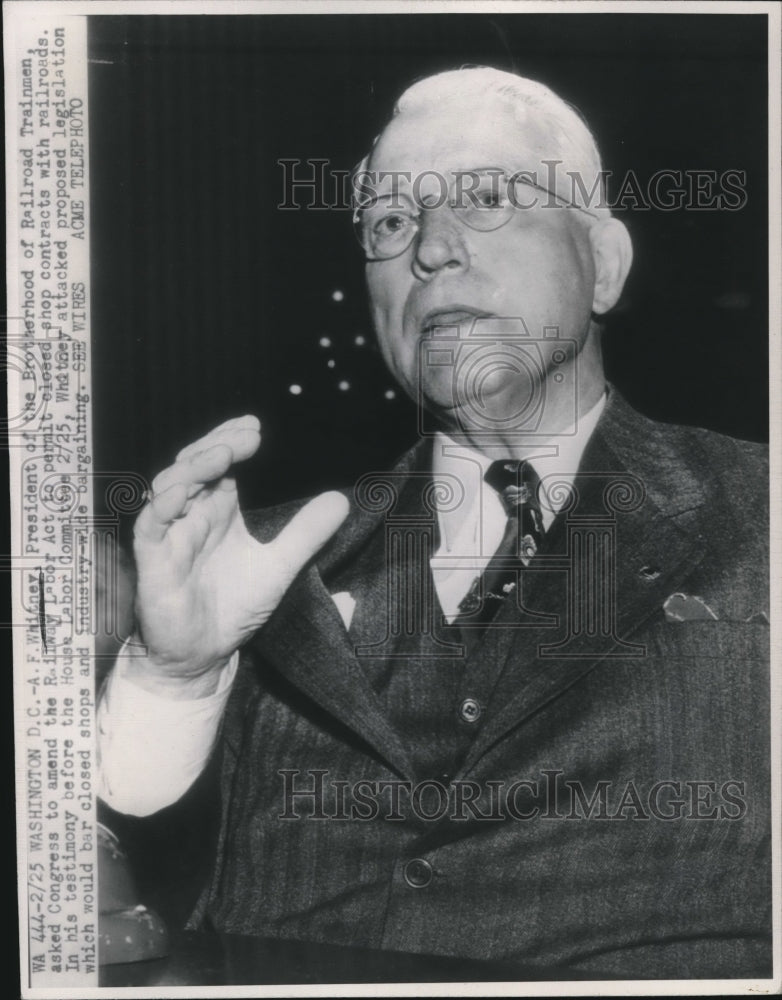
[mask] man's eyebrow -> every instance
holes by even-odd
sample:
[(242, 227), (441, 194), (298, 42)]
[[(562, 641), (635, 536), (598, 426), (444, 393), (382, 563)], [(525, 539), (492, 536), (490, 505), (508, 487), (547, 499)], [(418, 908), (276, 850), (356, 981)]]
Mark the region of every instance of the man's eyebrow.
[(416, 204), (415, 200), (408, 194), (395, 190), (397, 191), (380, 192), (369, 198), (359, 207), (364, 209), (369, 208), (380, 203), (384, 205), (392, 205), (396, 203), (412, 206)]

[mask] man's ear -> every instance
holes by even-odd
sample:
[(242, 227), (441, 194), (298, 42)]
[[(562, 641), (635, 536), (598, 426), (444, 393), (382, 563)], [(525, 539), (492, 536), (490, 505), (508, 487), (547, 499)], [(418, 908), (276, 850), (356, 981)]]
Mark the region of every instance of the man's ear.
[(595, 281), (592, 311), (596, 314), (603, 314), (613, 307), (619, 299), (632, 262), (633, 253), (631, 240), (625, 225), (616, 218), (597, 220), (588, 231), (595, 269)]

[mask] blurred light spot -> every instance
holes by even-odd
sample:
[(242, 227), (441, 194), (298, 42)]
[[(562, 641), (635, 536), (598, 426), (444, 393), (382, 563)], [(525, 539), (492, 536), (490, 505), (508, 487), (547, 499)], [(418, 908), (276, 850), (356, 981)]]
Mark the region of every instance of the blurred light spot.
[(335, 289), (332, 293), (331, 297), (334, 302), (340, 302), (344, 300), (344, 295), (343, 291), (339, 289)]
[(358, 334), (354, 340), (355, 345), (359, 346), (363, 346), (366, 344), (366, 340), (364, 336)]
[(341, 391), (348, 391), (350, 388), (350, 383), (345, 380), (339, 382), (338, 387)]
[(331, 369), (335, 367), (336, 363), (334, 359), (329, 359), (327, 363), (327, 367)]
[(332, 342), (329, 337), (324, 336), (319, 339), (319, 345), (322, 347), (327, 348), (331, 346)]
[(293, 395), (300, 395), (302, 392), (302, 387), (297, 384), (293, 384), (289, 386), (289, 392)]
[(387, 389), (384, 393), (384, 399), (391, 400), (396, 398), (396, 394), (395, 390), (391, 389)]

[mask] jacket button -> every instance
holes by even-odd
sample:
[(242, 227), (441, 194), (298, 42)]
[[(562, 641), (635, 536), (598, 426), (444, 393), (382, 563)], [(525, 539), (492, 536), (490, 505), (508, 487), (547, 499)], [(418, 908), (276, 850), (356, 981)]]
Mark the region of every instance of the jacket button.
[(416, 888), (422, 888), (428, 886), (432, 879), (433, 874), (431, 865), (425, 859), (412, 859), (405, 864), (404, 871), (404, 877), (409, 886)]
[(480, 718), (481, 712), (481, 707), (478, 701), (472, 698), (466, 698), (460, 705), (459, 714), (462, 720), (468, 723), (474, 723)]

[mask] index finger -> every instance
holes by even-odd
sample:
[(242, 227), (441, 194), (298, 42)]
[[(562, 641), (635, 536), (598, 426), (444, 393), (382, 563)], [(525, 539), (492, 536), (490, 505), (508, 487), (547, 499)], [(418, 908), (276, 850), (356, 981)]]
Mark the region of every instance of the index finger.
[(260, 421), (253, 415), (245, 415), (240, 417), (229, 420), (214, 428), (202, 437), (181, 449), (176, 457), (176, 461), (187, 459), (218, 444), (226, 444), (232, 450), (234, 462), (244, 460), (252, 456), (260, 445)]
[(231, 447), (224, 443), (214, 443), (204, 450), (194, 453), (190, 458), (182, 458), (159, 473), (152, 481), (152, 490), (154, 495), (159, 495), (175, 484), (183, 485), (187, 491), (188, 498), (195, 496), (206, 484), (214, 482), (224, 476), (234, 462), (234, 456)]

